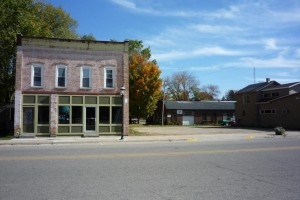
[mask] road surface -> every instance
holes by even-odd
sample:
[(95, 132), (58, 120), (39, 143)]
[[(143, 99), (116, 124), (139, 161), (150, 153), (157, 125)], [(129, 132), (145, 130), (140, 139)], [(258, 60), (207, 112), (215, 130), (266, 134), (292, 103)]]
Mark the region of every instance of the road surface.
[(143, 199), (170, 200), (195, 199), (249, 199), (296, 200), (300, 199), (300, 138), (289, 138), (277, 137), (252, 140), (228, 141), (213, 141), (141, 143), (128, 143), (108, 144), (62, 145), (0, 146), (0, 200), (22, 199), (41, 200), (68, 199), (72, 200), (95, 199), (103, 199), (107, 200), (122, 199), (139, 200)]

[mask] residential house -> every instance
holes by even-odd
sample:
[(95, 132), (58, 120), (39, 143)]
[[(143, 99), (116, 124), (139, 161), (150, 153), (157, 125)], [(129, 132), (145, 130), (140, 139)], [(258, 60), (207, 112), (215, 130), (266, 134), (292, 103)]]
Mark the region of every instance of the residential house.
[[(158, 107), (155, 113), (151, 119), (155, 123), (161, 123), (161, 119), (163, 118), (165, 124), (190, 125), (195, 124), (216, 124), (224, 120), (235, 120), (235, 101), (174, 101), (166, 100), (163, 104), (161, 100), (158, 104)], [(165, 105), (162, 110), (162, 104)]]
[(271, 81), (268, 77), (265, 82), (253, 84), (249, 85), (242, 89), (237, 92), (236, 115), (238, 125), (242, 126), (261, 127), (271, 127), (282, 126), (285, 128), (296, 129), (300, 129), (300, 82), (297, 82), (285, 84), (281, 84), (275, 81)]
[[(108, 134), (120, 135), (121, 133), (128, 134), (128, 87), (128, 42), (96, 41), (49, 38), (29, 37), (18, 35), (17, 42), (16, 76), (15, 95), (14, 133), (16, 137), (53, 136), (67, 135), (96, 136)], [(120, 90), (123, 85), (125, 89), (124, 95), (120, 95)]]

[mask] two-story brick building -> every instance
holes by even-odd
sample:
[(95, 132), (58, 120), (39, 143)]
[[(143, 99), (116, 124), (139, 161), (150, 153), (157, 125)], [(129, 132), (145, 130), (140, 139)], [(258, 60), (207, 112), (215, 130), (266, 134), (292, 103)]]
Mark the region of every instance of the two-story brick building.
[[(40, 136), (78, 135), (91, 136), (97, 136), (107, 134), (128, 134), (128, 93), (128, 42), (95, 41), (49, 38), (27, 37), (18, 35), (17, 42), (16, 76), (15, 93), (15, 113), (14, 128), (15, 136), (25, 136), (23, 137)], [(119, 94), (122, 86), (126, 87), (124, 95)]]
[(282, 126), (285, 128), (296, 129), (300, 129), (300, 82), (297, 82), (285, 84), (281, 84), (275, 81), (270, 81), (270, 79), (266, 79), (266, 82), (258, 83), (249, 85), (242, 89), (237, 92), (236, 115), (237, 122), (241, 126), (264, 127), (271, 127)]

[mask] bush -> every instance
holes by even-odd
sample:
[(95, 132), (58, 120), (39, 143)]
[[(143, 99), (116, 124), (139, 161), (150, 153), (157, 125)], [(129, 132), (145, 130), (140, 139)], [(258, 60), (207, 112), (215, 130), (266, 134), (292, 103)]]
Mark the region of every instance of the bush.
[(282, 127), (276, 127), (274, 130), (276, 135), (285, 135), (285, 129)]

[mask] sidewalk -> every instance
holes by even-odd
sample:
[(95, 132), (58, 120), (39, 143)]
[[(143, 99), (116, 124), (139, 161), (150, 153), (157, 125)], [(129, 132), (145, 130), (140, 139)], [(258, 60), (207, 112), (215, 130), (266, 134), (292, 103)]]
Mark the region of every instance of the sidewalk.
[[(82, 137), (68, 137), (64, 136), (52, 137), (46, 137), (24, 138), (14, 138), (10, 140), (0, 140), (0, 145), (43, 145), (66, 144), (101, 144), (120, 143), (143, 142), (172, 142), (181, 141), (192, 142), (215, 141), (223, 141), (244, 140), (259, 139), (268, 138), (283, 139), (284, 137), (280, 135), (276, 135), (272, 133), (268, 132), (261, 131), (252, 131), (254, 132), (238, 133), (213, 133), (215, 134), (208, 133), (180, 135), (175, 134), (163, 135), (136, 136), (124, 136), (124, 140), (120, 140), (120, 136), (111, 136), (89, 137), (86, 138)], [(285, 137), (291, 138), (291, 137), (295, 138), (296, 137), (300, 138), (300, 131), (288, 131), (285, 133), (289, 134)]]

